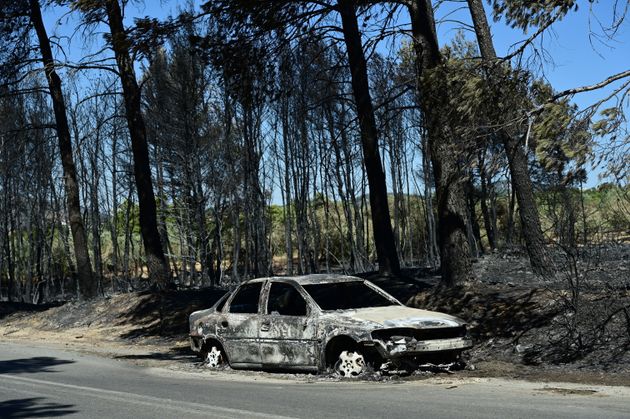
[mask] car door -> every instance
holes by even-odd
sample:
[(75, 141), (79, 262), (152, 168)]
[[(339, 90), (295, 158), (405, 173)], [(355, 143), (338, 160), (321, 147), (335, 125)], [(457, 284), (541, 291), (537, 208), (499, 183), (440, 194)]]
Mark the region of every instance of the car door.
[(280, 367), (304, 366), (317, 366), (316, 340), (317, 324), (316, 320), (309, 315), (311, 311), (305, 298), (294, 285), (288, 283), (271, 281), (267, 296), (267, 304), (261, 316), (260, 331), (260, 340), (262, 361), (264, 365)]
[(231, 364), (261, 364), (260, 347), (258, 339), (258, 331), (260, 323), (259, 306), (260, 298), (263, 282), (256, 282), (243, 285), (239, 288), (231, 299), (227, 310), (220, 319), (218, 326), (221, 335), (224, 339), (227, 354)]

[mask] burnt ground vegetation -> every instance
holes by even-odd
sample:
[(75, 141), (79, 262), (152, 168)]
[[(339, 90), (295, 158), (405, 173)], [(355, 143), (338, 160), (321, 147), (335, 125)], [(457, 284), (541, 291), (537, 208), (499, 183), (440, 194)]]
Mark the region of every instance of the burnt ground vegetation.
[[(624, 384), (629, 384), (630, 360), (630, 245), (607, 245), (580, 250), (580, 254), (570, 255), (562, 251), (556, 252), (555, 261), (560, 271), (553, 280), (542, 280), (531, 273), (526, 255), (515, 249), (479, 257), (474, 264), (475, 278), (459, 287), (441, 287), (439, 273), (428, 269), (406, 269), (400, 277), (383, 277), (373, 273), (361, 275), (376, 283), (410, 306), (442, 311), (468, 320), (475, 347), (463, 356), (469, 368), (457, 374)], [(105, 340), (121, 347), (148, 347), (144, 353), (122, 353), (112, 350), (114, 357), (135, 360), (155, 360), (176, 362), (192, 368), (196, 365), (192, 351), (187, 348), (188, 315), (195, 310), (209, 307), (227, 291), (216, 288), (160, 291), (148, 290), (109, 295), (85, 302), (73, 301), (34, 305), (22, 303), (0, 303), (0, 332), (7, 338), (16, 337), (37, 340), (39, 332), (56, 334), (68, 346), (81, 339)], [(28, 330), (28, 336), (19, 334)]]

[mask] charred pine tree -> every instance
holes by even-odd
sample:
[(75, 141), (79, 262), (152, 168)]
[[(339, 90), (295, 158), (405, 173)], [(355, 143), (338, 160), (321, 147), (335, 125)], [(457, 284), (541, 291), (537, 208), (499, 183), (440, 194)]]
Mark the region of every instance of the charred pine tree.
[[(357, 186), (355, 180), (355, 169), (353, 165), (353, 158), (352, 145), (346, 128), (348, 117), (348, 111), (343, 102), (341, 102), (336, 113), (338, 115), (337, 130), (339, 131), (338, 138), (334, 145), (340, 171), (343, 176), (340, 180), (340, 185), (345, 185), (345, 194), (348, 201), (347, 221), (352, 239), (350, 243), (352, 251), (350, 264), (354, 272), (363, 272), (369, 265), (365, 243), (365, 237), (364, 216), (359, 198), (357, 196)], [(354, 234), (352, 237), (352, 226), (354, 224)]]
[(426, 259), (429, 265), (434, 268), (439, 265), (439, 246), (437, 238), (437, 230), (435, 216), (435, 212), (433, 204), (434, 197), (431, 185), (434, 184), (433, 175), (431, 167), (431, 155), (428, 143), (426, 129), (422, 129), (420, 134), (421, 138), (420, 142), (422, 154), (423, 191), (423, 195), (426, 235)]
[(290, 101), (290, 88), (293, 83), (291, 61), (287, 51), (281, 56), (279, 65), (280, 79), (280, 84), (279, 88), (282, 93), (280, 97), (280, 113), (282, 137), (283, 177), (284, 187), (282, 193), (283, 204), (285, 249), (287, 257), (287, 275), (292, 275), (294, 270), (293, 263), (293, 241), (292, 236), (293, 228), (293, 224), (292, 220), (293, 216), (291, 194), (290, 153), (290, 149), (289, 145), (290, 139), (289, 105)]
[(82, 216), (80, 204), (80, 195), (72, 149), (72, 145), (62, 88), (61, 80), (55, 70), (55, 66), (49, 39), (44, 25), (38, 0), (30, 0), (30, 13), (31, 21), (36, 32), (53, 105), (59, 147), (64, 175), (64, 182), (66, 193), (68, 217), (73, 239), (74, 251), (77, 263), (78, 285), (80, 295), (86, 298), (96, 296), (97, 288), (93, 278), (88, 247), (87, 235)]
[(166, 285), (169, 280), (169, 270), (160, 238), (157, 220), (157, 210), (152, 181), (145, 125), (141, 109), (141, 93), (136, 79), (135, 72), (129, 49), (130, 43), (128, 36), (123, 24), (122, 12), (118, 0), (108, 0), (104, 3), (111, 35), (111, 44), (114, 52), (123, 90), (126, 115), (130, 135), (134, 165), (134, 175), (138, 197), (140, 226), (145, 252), (147, 266), (152, 280), (162, 287)]
[(378, 134), (368, 79), (367, 66), (358, 25), (355, 0), (338, 0), (337, 8), (341, 16), (342, 27), (351, 75), (353, 93), (359, 122), (364, 163), (370, 189), (369, 197), (375, 244), (380, 273), (399, 273), (400, 267), (393, 230), (391, 224), (385, 175), (382, 166), (378, 143)]
[[(512, 184), (518, 205), (521, 224), (521, 231), (525, 241), (532, 268), (535, 273), (545, 276), (553, 275), (554, 268), (546, 252), (544, 236), (540, 224), (540, 219), (529, 172), (526, 152), (518, 138), (501, 129), (499, 133), (500, 139), (504, 146), (508, 161)], [(496, 64), (497, 58), (482, 1), (478, 0), (467, 0), (471, 14), (481, 55), (489, 69)]]
[(120, 255), (118, 239), (119, 234), (118, 227), (119, 217), (118, 186), (118, 168), (119, 136), (118, 123), (113, 124), (111, 136), (111, 184), (110, 188), (111, 194), (111, 202), (110, 213), (112, 214), (109, 220), (109, 228), (112, 245), (112, 254), (110, 270), (113, 274), (112, 279), (112, 289), (116, 292), (116, 287), (114, 279), (118, 274)]
[(414, 48), (417, 56), (416, 63), (420, 103), (428, 136), (427, 143), (431, 158), (437, 198), (438, 240), (440, 252), (442, 280), (444, 284), (451, 286), (469, 279), (471, 274), (470, 246), (468, 242), (467, 227), (468, 221), (464, 186), (465, 178), (462, 168), (462, 161), (457, 157), (461, 154), (451, 131), (446, 117), (448, 109), (448, 88), (443, 61), (438, 45), (432, 5), (429, 0), (413, 0), (408, 6), (410, 15)]
[(489, 200), (492, 202), (491, 192), (493, 188), (492, 180), (488, 173), (486, 165), (486, 150), (479, 151), (478, 162), (480, 185), (480, 190), (481, 194), (480, 199), (480, 205), (485, 229), (489, 247), (491, 251), (497, 248), (496, 231), (497, 233), (496, 222), (496, 217), (492, 215), (496, 210), (493, 205), (492, 212), (488, 205)]
[(483, 243), (482, 245), (480, 228), (476, 212), (476, 204), (477, 202), (476, 191), (474, 183), (474, 176), (471, 170), (466, 185), (467, 204), (468, 208), (469, 226), (469, 243), (472, 250), (473, 248), (477, 257), (484, 253)]

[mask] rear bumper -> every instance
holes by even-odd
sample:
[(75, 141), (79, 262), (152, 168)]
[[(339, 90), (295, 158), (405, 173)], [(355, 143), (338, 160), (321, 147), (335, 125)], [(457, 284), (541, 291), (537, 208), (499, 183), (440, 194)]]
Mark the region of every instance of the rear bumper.
[(203, 337), (196, 335), (190, 335), (189, 337), (191, 349), (195, 352), (200, 352), (203, 344)]

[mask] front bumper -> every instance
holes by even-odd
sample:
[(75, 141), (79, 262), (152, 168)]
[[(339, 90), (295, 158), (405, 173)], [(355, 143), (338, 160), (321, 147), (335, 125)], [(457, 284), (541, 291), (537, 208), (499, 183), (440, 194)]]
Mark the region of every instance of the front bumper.
[(439, 339), (420, 341), (415, 340), (402, 342), (394, 342), (390, 341), (385, 344), (379, 343), (376, 348), (384, 358), (388, 359), (401, 357), (420, 356), (427, 354), (433, 354), (443, 352), (458, 352), (472, 347), (473, 343), (471, 339), (466, 337), (456, 337), (458, 338)]

